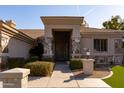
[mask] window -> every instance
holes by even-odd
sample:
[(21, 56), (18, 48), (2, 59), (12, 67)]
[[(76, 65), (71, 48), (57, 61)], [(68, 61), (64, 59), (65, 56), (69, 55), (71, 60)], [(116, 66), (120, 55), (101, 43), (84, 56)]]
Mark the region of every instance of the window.
[(115, 48), (115, 49), (119, 49), (122, 48), (123, 44), (122, 40), (120, 39), (116, 39), (114, 40)]
[(107, 51), (107, 39), (94, 39), (94, 50), (97, 51)]
[(124, 47), (124, 41), (123, 43), (122, 39), (116, 39), (114, 40), (114, 44), (115, 48), (114, 46), (115, 52), (116, 53), (122, 53), (124, 51), (122, 51)]

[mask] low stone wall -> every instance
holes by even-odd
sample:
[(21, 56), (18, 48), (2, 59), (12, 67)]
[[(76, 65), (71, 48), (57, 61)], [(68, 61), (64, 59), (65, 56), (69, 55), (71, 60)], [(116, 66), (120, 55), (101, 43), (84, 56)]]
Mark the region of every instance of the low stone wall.
[(0, 81), (4, 82), (3, 83), (3, 88), (24, 88), (28, 87), (28, 76), (30, 73), (30, 69), (16, 68), (12, 69), (9, 70), (5, 71), (4, 71), (0, 73)]

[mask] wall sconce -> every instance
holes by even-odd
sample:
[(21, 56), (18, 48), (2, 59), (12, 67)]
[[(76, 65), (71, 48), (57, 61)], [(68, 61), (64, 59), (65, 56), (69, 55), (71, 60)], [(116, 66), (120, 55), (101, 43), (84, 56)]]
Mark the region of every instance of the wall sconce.
[(86, 53), (87, 57), (87, 60), (90, 56), (90, 52), (89, 49)]
[(84, 48), (84, 50), (86, 53), (86, 58), (88, 59), (90, 57), (91, 53), (89, 49), (88, 48)]

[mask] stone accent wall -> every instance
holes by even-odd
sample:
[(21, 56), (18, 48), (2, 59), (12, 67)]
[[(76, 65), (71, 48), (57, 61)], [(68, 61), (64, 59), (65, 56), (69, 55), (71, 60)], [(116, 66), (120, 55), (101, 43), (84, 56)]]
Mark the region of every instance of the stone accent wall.
[(72, 58), (80, 58), (81, 54), (80, 47), (80, 37), (72, 37)]
[(52, 46), (52, 42), (53, 38), (51, 37), (45, 37), (43, 42), (44, 46), (44, 56), (48, 57), (52, 57), (53, 55)]

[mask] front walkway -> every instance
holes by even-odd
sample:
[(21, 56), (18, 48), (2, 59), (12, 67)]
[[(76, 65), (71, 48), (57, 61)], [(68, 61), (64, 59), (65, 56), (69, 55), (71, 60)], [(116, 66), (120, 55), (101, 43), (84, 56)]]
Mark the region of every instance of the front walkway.
[(91, 87), (89, 88), (93, 87), (104, 88), (102, 87), (106, 88), (110, 88), (110, 86), (100, 79), (96, 78), (75, 78), (68, 66), (67, 64), (56, 64), (55, 68), (51, 77), (29, 77), (29, 87), (35, 88), (36, 86), (36, 88), (41, 87), (43, 87), (48, 88), (46, 87), (55, 88), (71, 88), (86, 87)]

